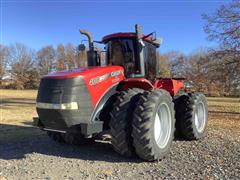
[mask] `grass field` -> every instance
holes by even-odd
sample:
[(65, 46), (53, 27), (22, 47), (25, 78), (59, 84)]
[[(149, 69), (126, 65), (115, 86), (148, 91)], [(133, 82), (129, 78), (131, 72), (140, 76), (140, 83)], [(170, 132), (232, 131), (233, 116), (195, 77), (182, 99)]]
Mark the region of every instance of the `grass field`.
[(216, 97), (208, 97), (207, 100), (208, 98), (209, 111), (211, 112), (215, 112), (232, 113), (240, 113), (240, 98), (230, 98), (220, 97), (222, 98)]
[(32, 117), (37, 116), (37, 114), (35, 110), (35, 101), (37, 93), (37, 91), (33, 90), (26, 90), (22, 91), (14, 90), (0, 90), (1, 103), (0, 108), (0, 142), (3, 141), (8, 141), (24, 139), (24, 138), (29, 137), (33, 135), (38, 135), (42, 133), (42, 132), (35, 128), (32, 128)]
[[(14, 90), (0, 90), (1, 103), (0, 108), (0, 133), (0, 140), (15, 139), (24, 138), (30, 135), (37, 135), (43, 133), (36, 128), (32, 128), (32, 117), (38, 116), (35, 109), (35, 102), (37, 91), (33, 90), (26, 90), (22, 91)], [(209, 110), (209, 126), (227, 127), (234, 131), (239, 132), (240, 126), (240, 98), (214, 98), (210, 97), (212, 98), (208, 98)]]
[(16, 124), (23, 125), (25, 121), (26, 122), (30, 122), (32, 117), (37, 115), (35, 111), (35, 101), (37, 93), (38, 92), (33, 90), (27, 91), (6, 90), (2, 90), (0, 91), (1, 101), (1, 122), (3, 123), (12, 124)]

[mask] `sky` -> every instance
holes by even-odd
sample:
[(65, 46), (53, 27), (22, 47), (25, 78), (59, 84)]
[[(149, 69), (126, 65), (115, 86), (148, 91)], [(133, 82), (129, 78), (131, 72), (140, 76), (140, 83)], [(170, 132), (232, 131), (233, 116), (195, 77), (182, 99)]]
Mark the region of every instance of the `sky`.
[(194, 1), (186, 0), (181, 1), (173, 0), (153, 0), (145, 1), (135, 0), (102, 1), (64, 0), (18, 0), (1, 0), (1, 44), (8, 45), (19, 42), (37, 50), (47, 45), (54, 45), (55, 48), (59, 43), (72, 43), (77, 46), (82, 40), (87, 38), (79, 34), (79, 28), (83, 28), (89, 30), (92, 34), (95, 40), (101, 40), (105, 35), (117, 32), (129, 32), (134, 31), (134, 26), (136, 23), (141, 24), (144, 33), (147, 34), (156, 30), (158, 36), (163, 38), (163, 43), (160, 48), (160, 52), (165, 53), (172, 50), (182, 51), (187, 54), (192, 52), (198, 48), (215, 46), (216, 44), (207, 40), (207, 36), (203, 29), (204, 22), (202, 19), (202, 13), (213, 14), (218, 7), (229, 2), (228, 0), (222, 1), (198, 0)]

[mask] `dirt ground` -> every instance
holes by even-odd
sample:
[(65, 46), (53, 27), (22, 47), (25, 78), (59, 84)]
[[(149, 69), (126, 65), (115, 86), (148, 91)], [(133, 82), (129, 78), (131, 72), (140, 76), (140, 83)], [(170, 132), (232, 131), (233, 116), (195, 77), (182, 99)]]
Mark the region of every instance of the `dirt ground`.
[(26, 91), (0, 90), (0, 159), (0, 180), (9, 179), (177, 179), (181, 178), (192, 179), (240, 179), (240, 98), (208, 98), (209, 110), (208, 134), (205, 138), (199, 141), (192, 141), (174, 140), (170, 154), (164, 160), (152, 163), (144, 162), (137, 158), (123, 158), (114, 152), (109, 141), (97, 141), (88, 145), (80, 146), (75, 146), (63, 144), (58, 144), (50, 140), (45, 133), (32, 126), (32, 117), (37, 116), (35, 109), (35, 105), (36, 91)]

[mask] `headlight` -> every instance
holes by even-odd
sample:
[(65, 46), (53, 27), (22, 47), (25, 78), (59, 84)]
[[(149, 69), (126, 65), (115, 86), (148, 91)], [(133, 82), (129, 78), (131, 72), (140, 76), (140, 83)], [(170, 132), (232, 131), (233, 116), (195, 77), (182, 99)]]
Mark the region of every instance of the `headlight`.
[(77, 102), (65, 103), (59, 104), (47, 103), (37, 102), (36, 105), (37, 108), (44, 109), (51, 109), (66, 110), (77, 110), (78, 108), (78, 104)]

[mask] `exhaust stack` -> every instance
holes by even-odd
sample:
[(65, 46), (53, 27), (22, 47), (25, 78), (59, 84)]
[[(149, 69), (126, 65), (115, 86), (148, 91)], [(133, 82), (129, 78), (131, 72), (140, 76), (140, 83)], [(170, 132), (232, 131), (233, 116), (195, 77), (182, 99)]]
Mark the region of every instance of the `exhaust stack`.
[(83, 29), (80, 29), (80, 33), (86, 36), (87, 36), (89, 44), (89, 50), (94, 50), (93, 41), (93, 39), (90, 32)]
[(92, 37), (90, 32), (83, 29), (78, 30), (80, 31), (80, 33), (86, 36), (87, 36), (89, 45), (89, 50), (87, 51), (87, 55), (88, 67), (95, 66), (100, 66), (100, 61), (97, 51), (94, 50), (93, 38)]

